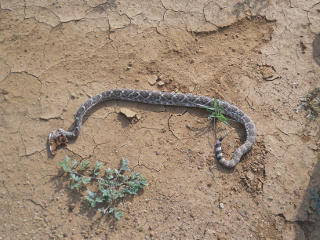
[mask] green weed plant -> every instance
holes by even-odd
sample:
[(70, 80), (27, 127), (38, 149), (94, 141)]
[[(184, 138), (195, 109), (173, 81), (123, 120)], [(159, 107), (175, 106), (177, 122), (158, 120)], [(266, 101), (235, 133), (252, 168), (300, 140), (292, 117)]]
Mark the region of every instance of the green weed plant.
[[(65, 160), (57, 164), (62, 167), (63, 171), (69, 174), (71, 180), (71, 184), (70, 188), (73, 190), (85, 190), (87, 194), (85, 197), (86, 200), (92, 208), (96, 207), (98, 205), (103, 205), (104, 207), (97, 209), (104, 214), (108, 213), (113, 215), (119, 221), (124, 213), (121, 209), (114, 207), (120, 200), (129, 195), (135, 195), (148, 184), (148, 180), (139, 173), (132, 171), (130, 172), (129, 165), (129, 161), (123, 158), (120, 160), (120, 168), (112, 170), (108, 167), (103, 173), (102, 168), (102, 162), (97, 161), (91, 171), (89, 169), (90, 161), (84, 161), (80, 164), (76, 161), (71, 162), (70, 158), (66, 156)], [(89, 172), (90, 174), (86, 175), (84, 174)], [(130, 174), (125, 174), (129, 172)]]
[(214, 119), (218, 119), (225, 124), (229, 126), (231, 125), (227, 122), (230, 121), (235, 121), (235, 120), (228, 118), (224, 115), (224, 111), (223, 106), (219, 105), (218, 100), (216, 99), (214, 99), (213, 104), (213, 106), (206, 106), (200, 105), (200, 107), (207, 110), (210, 114), (208, 118), (211, 119), (216, 118)]

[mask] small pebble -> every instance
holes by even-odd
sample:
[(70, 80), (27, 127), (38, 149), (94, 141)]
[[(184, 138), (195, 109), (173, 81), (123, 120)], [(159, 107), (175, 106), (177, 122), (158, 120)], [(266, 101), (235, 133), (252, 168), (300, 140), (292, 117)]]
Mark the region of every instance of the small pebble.
[(151, 75), (153, 76), (149, 76), (148, 79), (149, 84), (152, 86), (155, 84), (158, 78), (156, 75)]
[(253, 180), (254, 178), (254, 174), (251, 172), (247, 172), (246, 174), (246, 178), (249, 180)]
[(5, 95), (10, 93), (6, 90), (4, 89), (3, 89), (2, 90), (2, 94)]
[(73, 99), (77, 98), (76, 97), (76, 94), (73, 92), (70, 93), (70, 98)]
[(76, 204), (72, 203), (69, 205), (69, 211), (73, 211), (75, 207), (75, 205)]
[(129, 109), (123, 108), (122, 109), (121, 107), (120, 112), (128, 118), (131, 119), (137, 116), (137, 113)]

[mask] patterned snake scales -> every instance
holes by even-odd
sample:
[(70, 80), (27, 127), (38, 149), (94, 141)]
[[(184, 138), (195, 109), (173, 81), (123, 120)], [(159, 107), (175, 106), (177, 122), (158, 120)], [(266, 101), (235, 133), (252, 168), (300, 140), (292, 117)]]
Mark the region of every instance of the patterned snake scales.
[[(60, 145), (66, 144), (67, 140), (75, 138), (79, 135), (81, 129), (83, 118), (87, 111), (99, 103), (108, 100), (123, 100), (143, 103), (152, 104), (177, 106), (192, 107), (213, 106), (214, 98), (199, 96), (188, 94), (163, 92), (143, 90), (119, 89), (115, 89), (111, 90), (108, 90), (94, 96), (83, 103), (78, 110), (75, 116), (74, 126), (72, 131), (66, 131), (62, 129), (58, 129), (50, 133), (48, 137), (50, 146), (50, 152), (55, 155), (56, 147)], [(257, 136), (255, 124), (253, 122), (244, 112), (237, 107), (225, 101), (216, 99), (219, 106), (222, 106), (224, 113), (244, 125), (246, 132), (246, 139), (243, 145), (242, 145), (234, 152), (232, 157), (229, 161), (224, 158), (222, 153), (221, 144), (222, 141), (225, 136), (219, 138), (215, 147), (217, 160), (224, 166), (231, 168), (236, 166), (239, 162), (242, 156), (250, 150), (254, 144)]]

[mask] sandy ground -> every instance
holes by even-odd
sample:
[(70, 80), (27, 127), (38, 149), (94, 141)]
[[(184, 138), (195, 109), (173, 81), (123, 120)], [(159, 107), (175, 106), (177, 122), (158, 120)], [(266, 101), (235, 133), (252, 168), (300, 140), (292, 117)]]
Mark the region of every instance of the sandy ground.
[[(0, 209), (0, 239), (275, 239), (318, 239), (320, 232), (319, 216), (312, 210), (309, 189), (320, 185), (319, 122), (306, 120), (306, 111), (296, 112), (302, 97), (319, 84), (320, 66), (320, 2), (313, 0), (298, 1), (280, 0), (202, 0), (151, 0), (147, 1), (87, 0), (80, 1), (46, 0), (0, 0), (0, 132)], [(214, 130), (203, 110), (159, 106), (113, 101), (100, 104), (87, 115), (80, 136), (52, 157), (47, 150), (47, 134), (59, 127), (70, 128), (77, 109), (87, 98), (105, 90), (115, 88), (128, 88), (182, 92), (220, 98), (235, 104), (247, 113), (255, 122), (258, 130), (257, 143), (234, 170), (223, 169), (214, 159)], [(123, 201), (120, 207), (125, 209), (125, 215), (118, 223), (85, 205), (81, 194), (69, 190), (69, 180), (61, 175), (57, 162), (64, 159), (67, 154), (74, 160), (102, 161), (105, 167), (117, 167), (121, 157), (129, 158), (131, 168), (148, 177), (150, 184), (142, 194)], [(225, 156), (229, 158), (245, 137), (243, 127), (235, 123), (236, 130), (225, 139), (223, 144)], [(131, 109), (142, 117), (133, 124), (119, 112), (121, 108)], [(217, 136), (223, 134), (228, 127), (219, 122), (215, 127)]]

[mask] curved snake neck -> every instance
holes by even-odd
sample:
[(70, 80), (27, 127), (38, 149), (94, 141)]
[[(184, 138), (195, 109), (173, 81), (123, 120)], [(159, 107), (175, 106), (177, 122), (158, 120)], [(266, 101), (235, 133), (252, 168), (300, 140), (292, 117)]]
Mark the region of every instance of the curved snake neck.
[[(55, 155), (56, 146), (61, 145), (66, 143), (68, 139), (76, 138), (79, 134), (81, 129), (83, 118), (88, 110), (99, 103), (108, 100), (123, 100), (143, 103), (152, 104), (177, 106), (192, 107), (208, 106), (213, 107), (214, 98), (207, 97), (188, 94), (163, 92), (143, 90), (123, 89), (114, 89), (112, 90), (108, 90), (94, 96), (83, 103), (78, 110), (75, 116), (74, 127), (70, 132), (62, 129), (58, 129), (49, 134), (50, 151)], [(224, 113), (244, 125), (246, 132), (246, 139), (243, 145), (240, 146), (233, 154), (231, 160), (226, 160), (223, 156), (221, 146), (221, 142), (225, 136), (219, 138), (215, 148), (218, 161), (224, 166), (229, 167), (235, 167), (239, 162), (242, 156), (250, 150), (254, 144), (257, 136), (255, 124), (253, 122), (242, 110), (226, 101), (216, 99), (219, 106), (222, 106)]]

